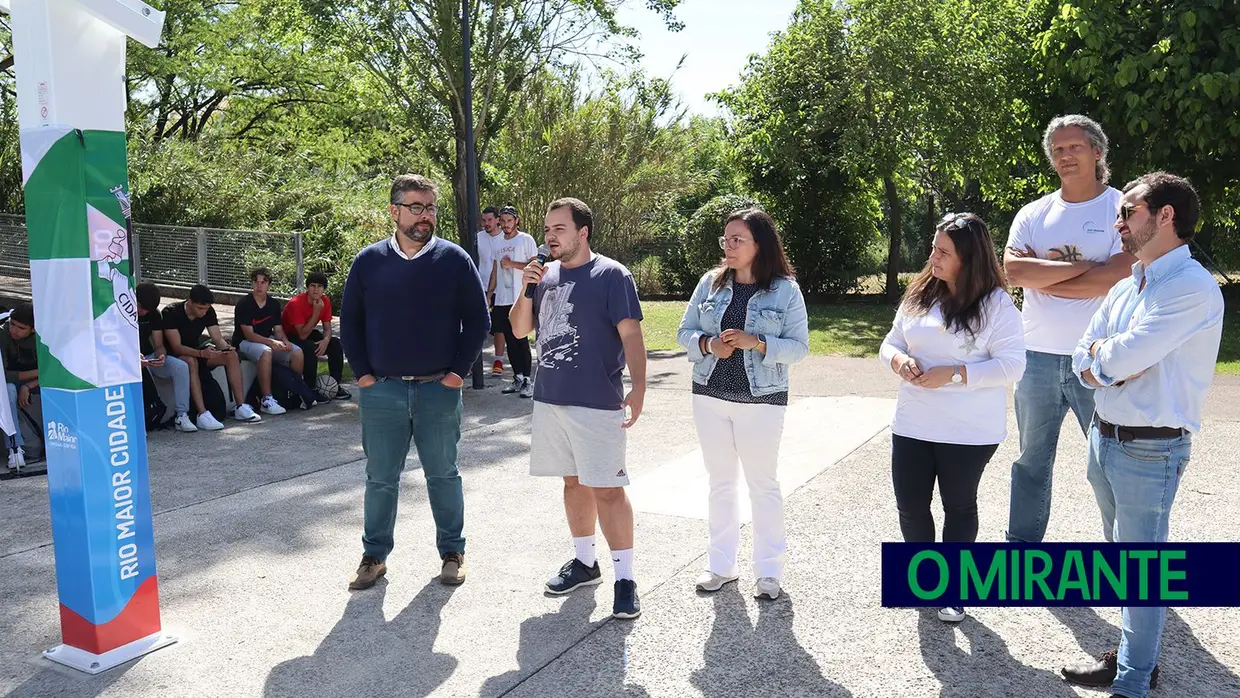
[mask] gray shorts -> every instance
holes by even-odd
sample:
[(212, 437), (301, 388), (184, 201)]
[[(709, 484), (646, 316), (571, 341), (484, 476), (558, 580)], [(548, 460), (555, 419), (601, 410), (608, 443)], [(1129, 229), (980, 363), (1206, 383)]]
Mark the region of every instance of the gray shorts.
[(573, 406), (564, 406), (535, 402), (533, 408), (530, 474), (536, 476), (577, 477), (582, 485), (599, 488), (628, 486), (629, 480), (626, 466), (626, 431), (622, 428), (625, 418), (625, 410), (612, 411)]
[(286, 367), (290, 365), (292, 354), (301, 350), (299, 346), (292, 344), (292, 351), (282, 352), (273, 351), (269, 346), (255, 342), (246, 340), (242, 340), (238, 348), (239, 353), (245, 358), (255, 363), (258, 363), (263, 353), (272, 352), (274, 361)]

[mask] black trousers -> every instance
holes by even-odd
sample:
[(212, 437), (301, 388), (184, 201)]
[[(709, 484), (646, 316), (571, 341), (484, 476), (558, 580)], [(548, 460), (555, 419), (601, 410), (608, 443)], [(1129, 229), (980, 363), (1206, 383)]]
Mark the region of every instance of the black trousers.
[[(303, 377), (307, 385), (312, 389), (316, 386), (318, 373), (318, 363), (320, 359), (316, 353), (316, 344), (323, 339), (323, 332), (315, 328), (306, 339), (297, 342), (304, 354), (304, 362)], [(326, 354), (330, 376), (341, 384), (344, 359), (342, 346), (338, 337), (333, 336), (329, 342)]]
[(998, 445), (961, 445), (936, 443), (893, 435), (892, 452), (892, 476), (901, 528), (905, 542), (935, 542), (935, 522), (930, 508), (936, 479), (944, 511), (943, 542), (975, 542), (978, 530), (977, 490), (984, 468), (997, 450)]
[(507, 354), (513, 370), (514, 375), (530, 377), (532, 366), (532, 357), (530, 345), (527, 338), (517, 338), (513, 333), (509, 317), (512, 306), (495, 306), (491, 312), (492, 328), (493, 334), (502, 332), (506, 340)]

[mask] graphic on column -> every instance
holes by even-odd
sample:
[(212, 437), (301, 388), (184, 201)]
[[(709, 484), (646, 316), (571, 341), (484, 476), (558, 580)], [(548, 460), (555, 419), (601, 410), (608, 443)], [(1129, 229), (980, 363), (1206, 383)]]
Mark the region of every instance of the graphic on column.
[(125, 141), (123, 132), (46, 127), (22, 130), (23, 171), (48, 463), (48, 479), (64, 644), (98, 655), (160, 632), (160, 624), (147, 464), (134, 284), (131, 272)]

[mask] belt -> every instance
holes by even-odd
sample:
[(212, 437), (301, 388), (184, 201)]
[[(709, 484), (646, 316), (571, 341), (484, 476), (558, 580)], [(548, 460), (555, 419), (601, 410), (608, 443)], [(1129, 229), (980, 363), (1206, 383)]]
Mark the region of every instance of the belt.
[(447, 374), (447, 372), (439, 372), (439, 373), (426, 376), (401, 376), (400, 379), (404, 381), (411, 382), (422, 383), (437, 382), (443, 379)]
[(1185, 434), (1186, 430), (1181, 428), (1138, 426), (1133, 427), (1115, 425), (1097, 418), (1096, 423), (1101, 435), (1108, 438), (1114, 438), (1120, 441), (1128, 441), (1140, 439), (1170, 439), (1179, 438)]

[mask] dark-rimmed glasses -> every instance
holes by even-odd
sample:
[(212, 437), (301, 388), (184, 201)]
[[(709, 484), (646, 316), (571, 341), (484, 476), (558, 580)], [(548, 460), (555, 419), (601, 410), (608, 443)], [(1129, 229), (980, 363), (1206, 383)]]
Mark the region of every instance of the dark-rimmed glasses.
[(418, 203), (405, 204), (403, 203), (396, 203), (395, 206), (406, 208), (412, 215), (416, 216), (420, 215), (424, 212), (428, 212), (432, 216), (437, 215), (438, 207), (434, 204), (425, 205)]

